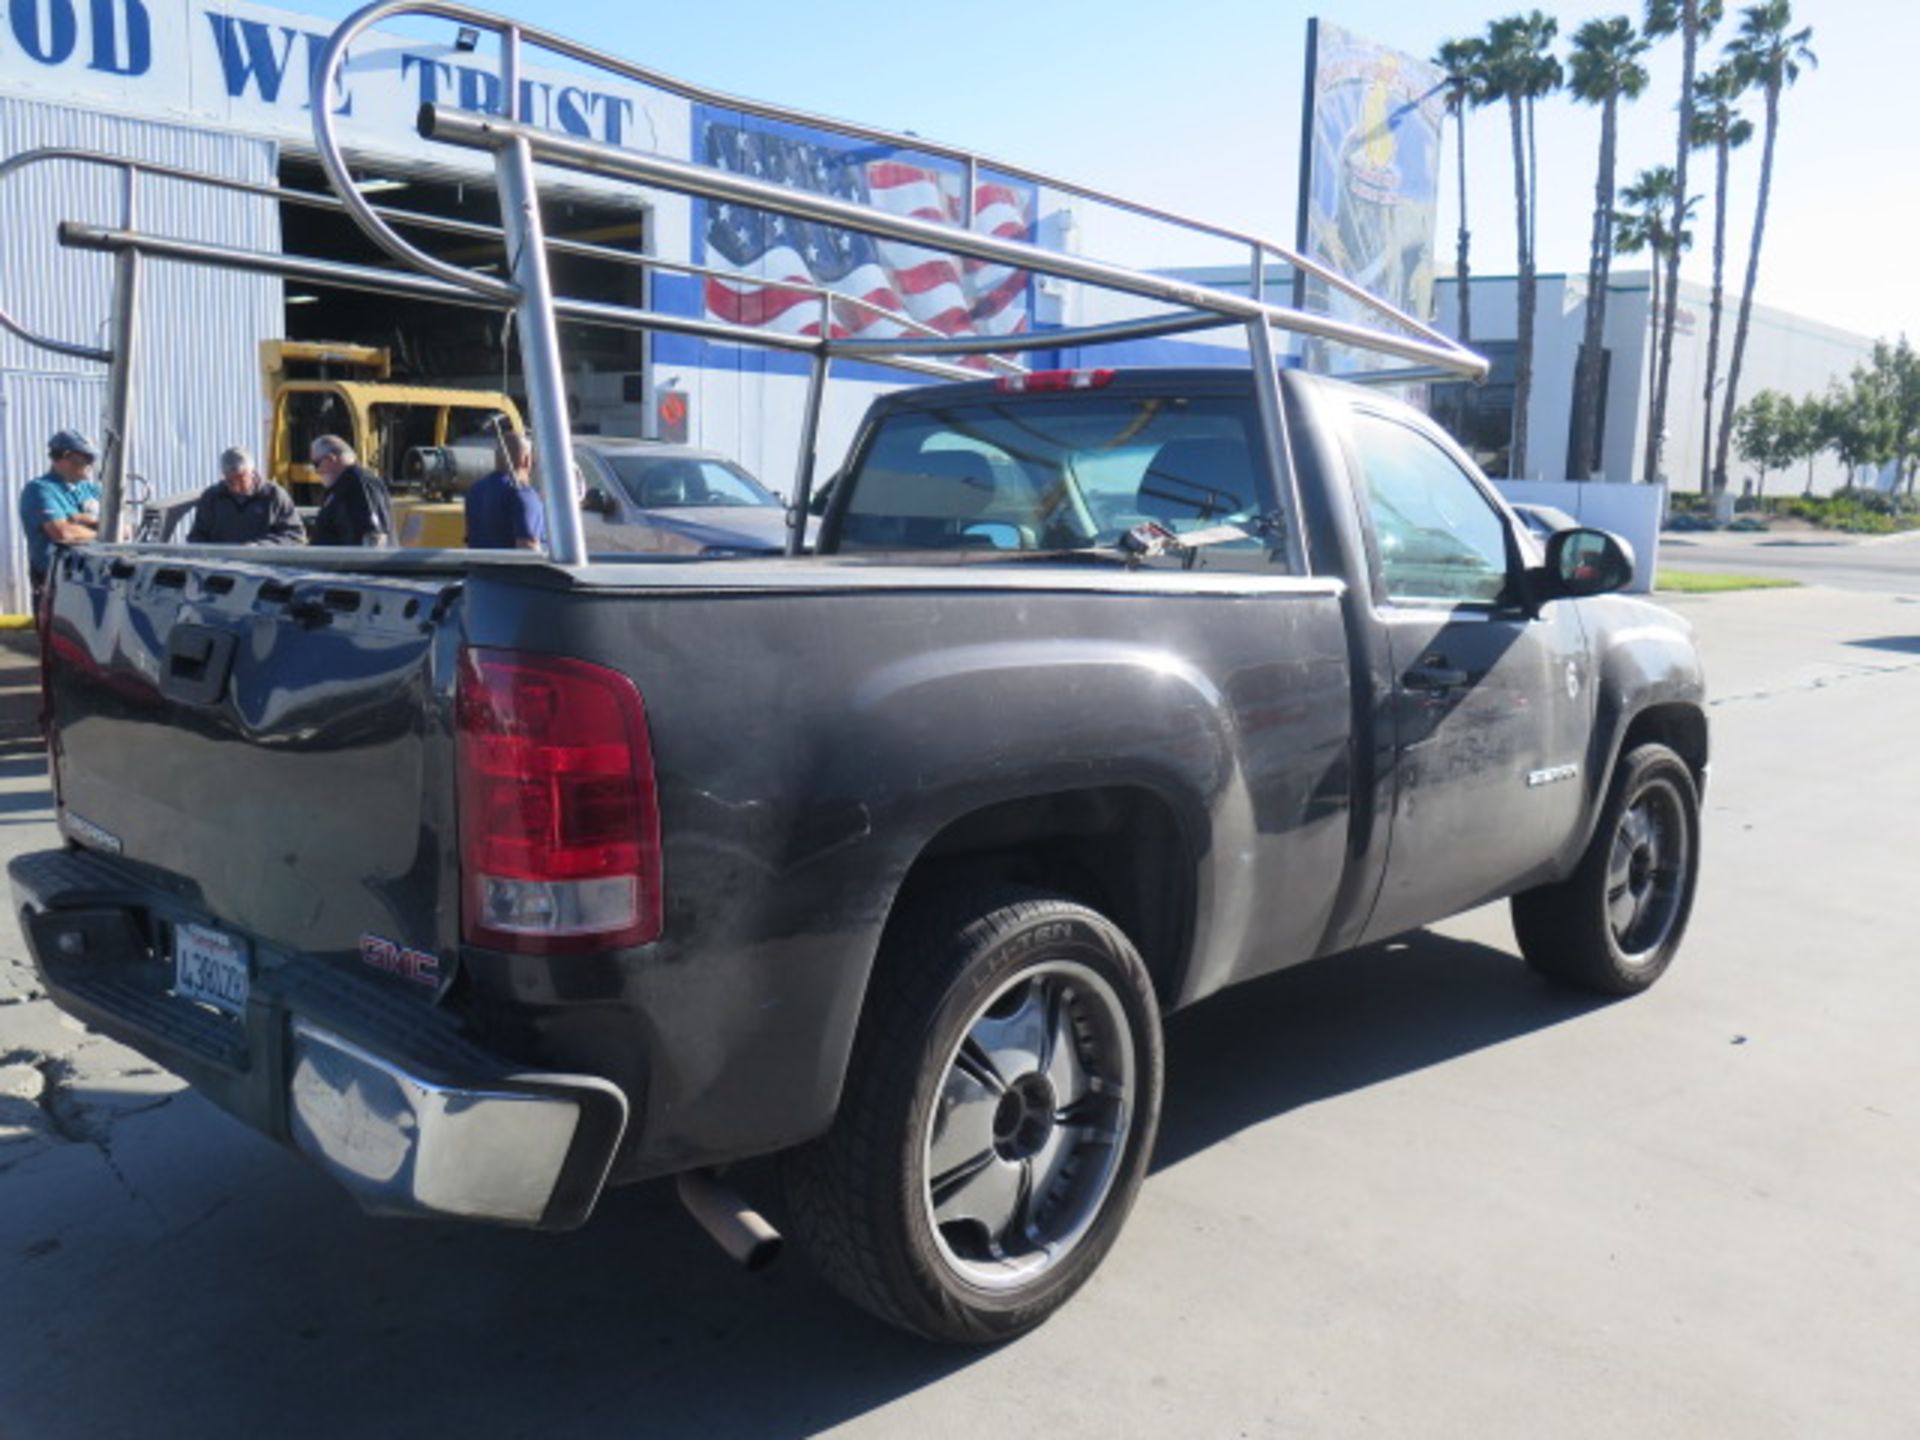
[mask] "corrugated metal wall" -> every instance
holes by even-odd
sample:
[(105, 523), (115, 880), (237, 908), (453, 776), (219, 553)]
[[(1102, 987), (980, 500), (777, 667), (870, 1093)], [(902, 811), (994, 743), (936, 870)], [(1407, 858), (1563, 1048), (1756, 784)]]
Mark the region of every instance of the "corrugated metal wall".
[[(261, 445), (264, 424), (258, 361), (258, 341), (282, 334), (284, 310), (279, 280), (150, 261), (145, 267), (131, 462), (162, 496), (198, 488), (216, 479), (218, 453), (229, 444)], [(119, 225), (119, 177), (98, 167), (51, 163), (15, 176), (0, 189), (0, 303), (31, 330), (69, 340), (105, 345), (113, 266), (109, 257), (67, 250), (54, 237), (60, 219)], [(0, 611), (19, 612), (26, 604), (26, 570), (17, 509), (20, 485), (44, 470), (46, 438), (61, 425), (79, 425), (100, 440), (105, 368), (45, 352), (0, 331), (0, 489), (5, 497), (4, 546), (0, 548)], [(95, 150), (244, 179), (272, 182), (277, 154), (272, 142), (0, 97), (0, 157), (50, 145)], [(278, 210), (273, 201), (150, 179), (141, 186), (139, 229), (268, 251), (280, 248)]]

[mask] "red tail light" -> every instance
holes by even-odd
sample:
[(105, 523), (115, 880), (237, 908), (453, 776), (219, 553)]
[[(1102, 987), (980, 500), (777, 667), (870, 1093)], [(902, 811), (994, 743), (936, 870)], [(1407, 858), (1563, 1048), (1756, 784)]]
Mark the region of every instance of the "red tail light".
[(470, 647), (463, 651), (456, 700), (464, 938), (475, 945), (540, 954), (602, 949), (652, 941), (661, 930), (662, 875), (657, 792), (644, 706), (632, 681), (614, 671), (576, 659)]
[(1109, 368), (1097, 369), (1063, 370), (1047, 370), (999, 377), (995, 382), (995, 388), (1002, 393), (1044, 393), (1103, 388), (1113, 380), (1115, 371)]

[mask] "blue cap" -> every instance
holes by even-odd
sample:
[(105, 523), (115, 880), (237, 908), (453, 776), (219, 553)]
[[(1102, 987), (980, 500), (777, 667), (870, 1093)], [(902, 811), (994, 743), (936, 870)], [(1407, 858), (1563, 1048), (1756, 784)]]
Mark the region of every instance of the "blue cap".
[(51, 436), (48, 442), (49, 453), (56, 456), (65, 452), (77, 452), (85, 455), (91, 460), (98, 461), (100, 453), (98, 447), (82, 433), (71, 429), (62, 429)]

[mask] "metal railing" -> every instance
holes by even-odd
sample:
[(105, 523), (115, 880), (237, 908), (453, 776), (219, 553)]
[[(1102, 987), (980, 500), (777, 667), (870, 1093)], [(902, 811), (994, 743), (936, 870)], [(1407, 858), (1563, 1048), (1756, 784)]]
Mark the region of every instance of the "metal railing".
[[(31, 333), (0, 306), (0, 326), (43, 348), (109, 365), (108, 460), (103, 466), (102, 534), (119, 535), (138, 344), (138, 297), (143, 259), (162, 259), (514, 313), (541, 474), (552, 560), (574, 566), (586, 560), (560, 364), (558, 321), (673, 333), (804, 353), (811, 359), (787, 550), (801, 549), (826, 381), (834, 358), (853, 359), (946, 378), (980, 378), (954, 359), (981, 355), (1002, 370), (1019, 370), (1011, 355), (1242, 326), (1252, 364), (1265, 461), (1281, 490), (1287, 563), (1298, 574), (1307, 570), (1305, 533), (1279, 389), (1274, 329), (1390, 355), (1416, 368), (1402, 373), (1484, 378), (1486, 360), (1287, 246), (952, 147), (697, 87), (542, 29), (447, 0), (375, 0), (338, 26), (314, 70), (313, 94), (332, 94), (353, 41), (379, 22), (404, 14), (444, 19), (498, 36), (503, 96), (518, 96), (523, 50), (529, 46), (687, 100), (937, 159), (961, 167), (966, 178), (965, 226), (931, 221), (706, 165), (586, 140), (529, 125), (519, 118), (426, 105), (418, 118), (423, 137), (491, 154), (501, 201), (500, 228), (375, 205), (355, 186), (327, 104), (313, 106), (315, 142), (334, 197), (77, 150), (34, 150), (0, 163), (0, 182), (28, 164), (64, 159), (116, 168), (124, 175), (119, 228), (64, 222), (59, 236), (66, 245), (112, 253), (116, 260), (110, 345), (103, 348)], [(811, 297), (821, 310), (816, 335), (799, 334), (554, 294), (547, 256), (557, 254), (709, 277), (756, 277), (546, 236), (537, 200), (535, 162), (594, 176), (724, 201), (1173, 306), (1172, 311), (1126, 320), (997, 336), (951, 336), (865, 298), (802, 282), (770, 282)], [(1250, 284), (1244, 295), (972, 229), (979, 179), (986, 172), (1248, 248)], [(402, 270), (145, 234), (137, 230), (139, 185), (143, 174), (346, 213)], [(1264, 301), (1266, 266), (1276, 257), (1354, 301), (1381, 323), (1356, 323)], [(509, 274), (501, 278), (424, 252), (397, 232), (412, 229), (502, 241)], [(834, 335), (835, 305), (877, 313), (912, 334), (879, 339)]]

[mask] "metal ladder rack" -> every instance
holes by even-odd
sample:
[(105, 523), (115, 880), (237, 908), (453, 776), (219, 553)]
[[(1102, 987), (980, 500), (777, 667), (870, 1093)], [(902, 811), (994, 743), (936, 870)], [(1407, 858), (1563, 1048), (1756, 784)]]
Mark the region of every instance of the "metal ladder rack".
[[(120, 512), (141, 258), (162, 258), (511, 311), (515, 317), (547, 513), (551, 559), (572, 567), (586, 562), (560, 362), (558, 320), (655, 330), (806, 353), (810, 365), (787, 551), (801, 549), (825, 384), (835, 357), (960, 378), (979, 378), (953, 359), (981, 355), (1003, 368), (1019, 368), (1007, 357), (1034, 350), (1244, 327), (1253, 373), (1264, 457), (1287, 513), (1284, 552), (1295, 574), (1308, 568), (1297, 481), (1292, 471), (1272, 332), (1277, 329), (1402, 359), (1421, 373), (1484, 379), (1488, 363), (1451, 339), (1284, 245), (961, 149), (698, 87), (548, 31), (449, 0), (375, 0), (336, 28), (313, 75), (313, 93), (331, 95), (355, 40), (380, 22), (404, 15), (441, 19), (498, 37), (502, 96), (518, 96), (526, 47), (696, 103), (945, 161), (963, 169), (968, 227), (928, 221), (702, 164), (569, 136), (518, 119), (430, 104), (419, 111), (423, 137), (492, 154), (501, 207), (501, 230), (376, 207), (354, 186), (328, 103), (313, 106), (315, 147), (338, 198), (302, 195), (296, 202), (342, 208), (375, 244), (414, 273), (228, 248), (135, 232), (138, 172), (163, 168), (71, 151), (63, 155), (121, 166), (127, 177), (120, 230), (63, 223), (62, 243), (116, 255), (113, 342), (109, 351), (31, 336), (1, 310), (0, 323), (35, 343), (111, 364), (109, 432), (119, 431), (118, 455), (103, 468), (103, 529), (112, 534)], [(757, 209), (1174, 306), (1172, 312), (1101, 324), (996, 336), (948, 337), (887, 311), (920, 338), (862, 339), (832, 335), (831, 306), (854, 297), (783, 281), (782, 288), (816, 290), (822, 317), (818, 336), (795, 335), (716, 320), (555, 296), (546, 262), (549, 250), (700, 274), (731, 273), (546, 239), (538, 202), (535, 163)], [(971, 229), (978, 178), (984, 171), (1247, 249), (1250, 285), (1244, 295)], [(1264, 301), (1266, 268), (1276, 259), (1320, 280), (1379, 318), (1379, 324), (1359, 324)], [(510, 271), (504, 279), (426, 255), (393, 227), (502, 235)], [(291, 200), (300, 192), (172, 172), (220, 186)], [(14, 166), (48, 154), (39, 151), (0, 166), (0, 179)]]

